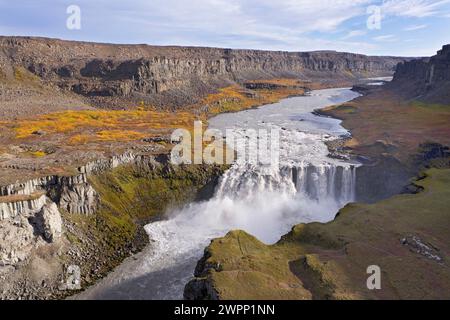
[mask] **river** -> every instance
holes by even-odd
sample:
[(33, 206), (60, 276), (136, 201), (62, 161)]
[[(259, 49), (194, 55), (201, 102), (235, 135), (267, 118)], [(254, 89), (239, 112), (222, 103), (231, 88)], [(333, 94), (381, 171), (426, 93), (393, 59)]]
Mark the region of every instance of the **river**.
[(350, 133), (340, 125), (340, 120), (313, 115), (315, 109), (346, 102), (355, 98), (359, 95), (347, 88), (312, 91), (308, 96), (287, 98), (277, 103), (235, 113), (221, 114), (209, 120), (209, 127), (222, 130), (229, 129), (279, 129), (281, 133), (279, 165), (275, 166), (260, 166), (244, 161), (237, 161), (223, 175), (212, 199), (204, 202), (190, 204), (181, 209), (167, 213), (165, 219), (145, 226), (151, 242), (141, 253), (127, 259), (106, 277), (74, 298), (79, 299), (182, 299), (184, 286), (192, 277), (197, 262), (212, 238), (223, 236), (230, 230), (241, 229), (253, 234), (266, 244), (274, 243), (295, 224), (313, 222), (327, 222), (333, 220), (337, 211), (347, 203), (355, 200), (355, 163), (329, 158), (325, 142)]

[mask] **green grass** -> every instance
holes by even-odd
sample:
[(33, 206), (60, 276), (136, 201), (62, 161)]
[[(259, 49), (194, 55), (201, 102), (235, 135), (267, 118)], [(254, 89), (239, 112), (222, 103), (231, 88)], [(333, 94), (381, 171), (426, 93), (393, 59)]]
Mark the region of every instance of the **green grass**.
[(414, 101), (413, 103), (412, 101), (412, 105), (417, 108), (424, 108), (429, 110), (440, 111), (450, 111), (450, 105), (438, 104), (427, 103), (418, 101)]
[(99, 219), (114, 233), (113, 237), (120, 242), (122, 238), (130, 240), (136, 232), (136, 221), (148, 219), (163, 214), (167, 208), (180, 206), (189, 201), (193, 200), (199, 188), (208, 182), (215, 175), (219, 173), (215, 167), (207, 168), (200, 166), (191, 166), (183, 168), (168, 167), (151, 170), (144, 170), (131, 166), (122, 166), (110, 172), (95, 176), (90, 179), (95, 190), (100, 194), (101, 206), (98, 215)]

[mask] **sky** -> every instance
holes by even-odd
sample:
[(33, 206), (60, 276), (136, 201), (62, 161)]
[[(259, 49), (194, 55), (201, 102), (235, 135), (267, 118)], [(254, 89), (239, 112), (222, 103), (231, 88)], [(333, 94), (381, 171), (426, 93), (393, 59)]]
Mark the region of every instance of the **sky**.
[(331, 50), (354, 52), (373, 55), (422, 56), (431, 56), (445, 44), (450, 43), (450, 0), (237, 0), (64, 0), (0, 0), (0, 35), (40, 36), (65, 39), (114, 43), (166, 45), (181, 45), (292, 51)]

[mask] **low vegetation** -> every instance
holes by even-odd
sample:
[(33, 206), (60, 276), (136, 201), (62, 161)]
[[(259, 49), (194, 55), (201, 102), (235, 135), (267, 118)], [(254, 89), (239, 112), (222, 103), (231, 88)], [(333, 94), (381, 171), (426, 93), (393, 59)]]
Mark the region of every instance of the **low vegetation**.
[[(216, 92), (205, 97), (199, 104), (187, 107), (180, 111), (174, 112), (147, 107), (142, 104), (131, 110), (72, 110), (45, 114), (32, 118), (23, 118), (12, 121), (0, 121), (0, 126), (5, 130), (12, 133), (18, 143), (25, 142), (35, 144), (37, 148), (41, 142), (48, 144), (53, 141), (59, 149), (63, 145), (75, 146), (93, 143), (100, 144), (104, 142), (126, 142), (170, 134), (174, 129), (183, 128), (192, 131), (194, 120), (201, 120), (205, 122), (210, 117), (223, 112), (234, 112), (265, 104), (274, 103), (285, 97), (305, 94), (304, 84), (295, 79), (274, 79), (272, 80), (258, 80), (253, 83), (276, 85), (277, 88), (248, 90), (244, 86), (234, 85), (220, 89)], [(34, 81), (28, 71), (17, 68), (15, 72), (15, 80), (20, 81)], [(46, 154), (36, 153), (33, 157), (40, 157)]]
[[(449, 211), (447, 200), (450, 196), (450, 169), (430, 169), (415, 184), (423, 189), (421, 193), (399, 195), (372, 205), (360, 204), (351, 204), (342, 209), (334, 221), (326, 224), (315, 223), (298, 225), (275, 245), (266, 245), (242, 231), (233, 231), (223, 238), (214, 240), (208, 248), (207, 265), (221, 267), (209, 270), (204, 279), (210, 283), (222, 299), (362, 299), (448, 299), (450, 290), (450, 236), (448, 232)], [(381, 267), (381, 290), (369, 290), (366, 285), (367, 269), (371, 264)]]
[(39, 150), (38, 151), (30, 152), (30, 154), (34, 157), (41, 158), (39, 157), (44, 157), (46, 154), (46, 152)]
[(41, 85), (41, 81), (39, 77), (22, 67), (14, 67), (14, 80), (18, 82), (24, 83), (37, 85), (39, 86)]
[(450, 106), (427, 104), (415, 102), (404, 102), (395, 94), (387, 90), (374, 92), (340, 106), (335, 106), (321, 110), (326, 114), (343, 120), (343, 126), (351, 131), (354, 138), (352, 147), (356, 150), (361, 149), (363, 154), (370, 155), (371, 151), (367, 147), (381, 142), (394, 148), (393, 154), (405, 163), (416, 153), (421, 143), (432, 141), (444, 145), (450, 145)]
[(69, 133), (74, 132), (80, 129), (87, 129), (92, 128), (100, 130), (113, 129), (116, 135), (118, 130), (130, 131), (131, 129), (138, 130), (155, 130), (162, 129), (166, 130), (171, 129), (190, 126), (195, 117), (191, 113), (185, 112), (178, 112), (172, 113), (140, 110), (124, 111), (116, 111), (88, 110), (84, 111), (68, 111), (38, 116), (36, 119), (19, 120), (14, 125), (17, 138), (26, 138), (38, 133)]
[(306, 92), (304, 84), (294, 79), (274, 79), (270, 80), (256, 80), (249, 83), (269, 84), (268, 85), (274, 84), (277, 86), (270, 89), (258, 89), (250, 90), (238, 85), (229, 86), (221, 89), (216, 93), (211, 94), (204, 98), (201, 103), (201, 106), (207, 106), (207, 114), (213, 115), (225, 112), (234, 112), (258, 106), (277, 102), (281, 99), (291, 96), (302, 95)]

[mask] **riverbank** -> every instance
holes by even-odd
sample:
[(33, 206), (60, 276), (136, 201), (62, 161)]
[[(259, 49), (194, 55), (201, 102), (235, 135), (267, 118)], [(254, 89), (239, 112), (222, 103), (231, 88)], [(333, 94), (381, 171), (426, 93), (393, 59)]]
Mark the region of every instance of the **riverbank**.
[[(325, 224), (314, 223), (297, 225), (275, 245), (268, 246), (243, 231), (233, 231), (222, 238), (216, 239), (206, 248), (204, 256), (198, 263), (194, 279), (185, 287), (185, 297), (189, 299), (434, 299), (450, 298), (449, 276), (449, 262), (448, 214), (450, 182), (448, 139), (449, 108), (421, 105), (395, 98), (392, 92), (383, 88), (373, 88), (364, 96), (343, 104), (332, 106), (320, 112), (325, 115), (343, 119), (343, 126), (351, 130), (353, 139), (346, 140), (343, 147), (364, 164), (356, 175), (365, 181), (366, 189), (359, 190), (360, 195), (372, 190), (379, 194), (365, 199), (372, 205), (361, 203), (348, 205), (338, 212), (335, 220)], [(381, 268), (381, 290), (369, 290), (366, 284), (367, 268), (374, 264)], [(432, 168), (421, 173), (412, 185), (407, 181), (425, 167)], [(405, 171), (398, 176), (399, 169)]]

